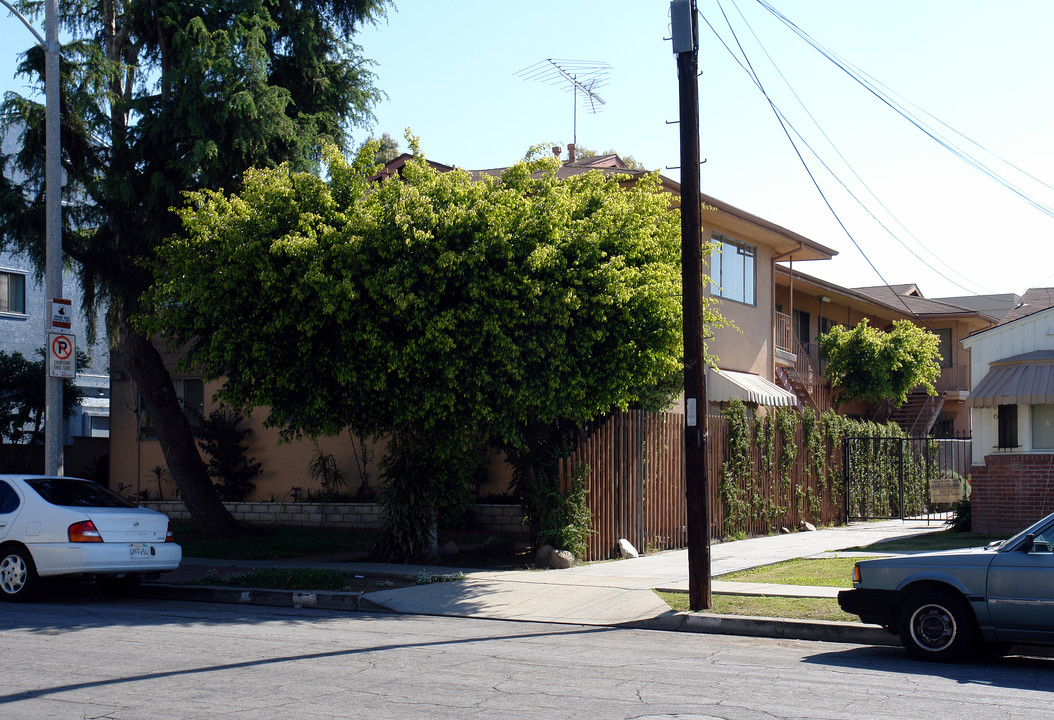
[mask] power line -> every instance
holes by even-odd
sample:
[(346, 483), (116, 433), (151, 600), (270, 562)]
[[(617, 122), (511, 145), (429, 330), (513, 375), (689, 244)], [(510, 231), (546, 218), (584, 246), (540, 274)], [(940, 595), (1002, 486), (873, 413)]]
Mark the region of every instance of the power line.
[[(884, 285), (889, 287), (889, 283), (864, 251), (832, 205), (801, 153), (788, 128), (790, 124), (785, 118), (767, 93), (749, 61), (743, 48), (737, 37), (719, 0), (717, 4), (733, 37), (743, 56), (743, 63), (738, 59), (705, 16), (700, 15), (741, 67), (748, 73), (772, 109), (794, 151), (810, 179), (829, 211), (851, 242)], [(910, 310), (902, 297), (901, 302), (910, 315)]]
[[(798, 26), (764, 0), (756, 0), (760, 5), (824, 57), (910, 123), (951, 153), (1024, 200), (1042, 213), (1054, 219), (1054, 208), (1031, 196), (1008, 179), (974, 157), (913, 115), (898, 101), (881, 90), (885, 86), (823, 46)], [(1048, 188), (1054, 188), (988, 150), (962, 133), (925, 112), (937, 122), (1014, 170)]]
[[(976, 291), (951, 278), (917, 253), (910, 247), (864, 203), (843, 179), (830, 166), (774, 102), (762, 86), (760, 78), (752, 66), (748, 69), (704, 16), (711, 30), (737, 63), (749, 76), (765, 97), (786, 131), (788, 126), (814, 157), (862, 210), (868, 214), (885, 232), (921, 263), (943, 279), (968, 293), (974, 294)], [(791, 85), (733, 0), (733, 6), (761, 49), (794, 97), (831, 148), (856, 180), (891, 220), (924, 250), (950, 271), (975, 287), (984, 288), (952, 268), (916, 237), (910, 231), (876, 195), (834, 143)], [(746, 63), (751, 64), (744, 47), (739, 41), (724, 9), (719, 2), (717, 3)], [(836, 215), (836, 219), (873, 270), (874, 265), (863, 250)], [(795, 145), (796, 152), (808, 173), (808, 167)], [(825, 202), (830, 205), (816, 181), (812, 178)], [(794, 146), (793, 138), (787, 137)]]

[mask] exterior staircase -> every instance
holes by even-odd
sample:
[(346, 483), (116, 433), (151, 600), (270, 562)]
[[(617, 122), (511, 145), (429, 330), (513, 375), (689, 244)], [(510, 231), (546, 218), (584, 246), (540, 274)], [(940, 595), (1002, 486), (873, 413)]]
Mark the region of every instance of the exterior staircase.
[(827, 411), (832, 405), (831, 392), (811, 361), (807, 350), (791, 332), (790, 317), (782, 313), (777, 313), (777, 326), (775, 334), (775, 380), (780, 386), (796, 395), (799, 402), (799, 407), (807, 407), (819, 412)]
[(882, 409), (876, 419), (893, 422), (900, 426), (908, 435), (924, 435), (929, 434), (940, 414), (945, 400), (945, 394), (929, 395), (924, 392), (911, 392), (905, 402), (898, 408), (889, 408), (888, 403), (884, 403)]
[(794, 393), (797, 397), (800, 405), (814, 409), (818, 409), (818, 404), (811, 391), (809, 385), (795, 367), (776, 367), (776, 375), (778, 384), (787, 390)]

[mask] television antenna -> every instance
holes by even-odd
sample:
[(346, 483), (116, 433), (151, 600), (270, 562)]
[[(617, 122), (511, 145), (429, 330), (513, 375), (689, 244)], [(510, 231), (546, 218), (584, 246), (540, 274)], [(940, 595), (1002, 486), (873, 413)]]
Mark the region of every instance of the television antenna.
[(565, 90), (573, 94), (573, 141), (577, 146), (577, 111), (580, 99), (584, 109), (596, 114), (606, 102), (595, 92), (607, 83), (611, 67), (608, 63), (592, 61), (582, 61), (550, 58), (534, 64), (516, 73), (516, 75), (526, 80), (537, 81), (550, 85), (563, 86)]

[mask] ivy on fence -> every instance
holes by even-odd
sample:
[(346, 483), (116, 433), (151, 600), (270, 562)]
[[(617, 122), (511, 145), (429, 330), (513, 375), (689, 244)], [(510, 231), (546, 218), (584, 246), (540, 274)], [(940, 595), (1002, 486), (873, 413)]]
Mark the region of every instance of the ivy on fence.
[(820, 526), (843, 519), (843, 443), (847, 437), (860, 445), (853, 448), (849, 473), (856, 481), (851, 484), (850, 507), (866, 515), (893, 515), (903, 501), (906, 513), (923, 512), (927, 502), (927, 479), (931, 474), (936, 445), (933, 441), (912, 444), (899, 426), (855, 421), (830, 411), (818, 413), (810, 409), (764, 408), (752, 415), (743, 402), (732, 399), (722, 410), (725, 438), (718, 489), (720, 534), (727, 539), (795, 527), (804, 520)]

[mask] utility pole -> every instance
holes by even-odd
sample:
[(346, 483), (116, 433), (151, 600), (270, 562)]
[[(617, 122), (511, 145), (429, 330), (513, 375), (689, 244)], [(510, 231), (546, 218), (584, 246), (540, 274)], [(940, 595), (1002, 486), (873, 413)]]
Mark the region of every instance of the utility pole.
[[(45, 315), (46, 338), (50, 347), (52, 322), (51, 302), (62, 297), (61, 189), (60, 112), (60, 80), (58, 26), (58, 0), (47, 0), (45, 7), (45, 31), (46, 159), (45, 176), (46, 236), (45, 281), (47, 308)], [(63, 475), (63, 380), (52, 373), (49, 368), (47, 372), (45, 392), (45, 473), (51, 475)]]
[(701, 230), (697, 12), (696, 0), (672, 0), (670, 9), (673, 47), (677, 60), (679, 90), (681, 190), (682, 269), (682, 299), (686, 404), (685, 459), (689, 574), (689, 602), (692, 610), (709, 609), (711, 605), (710, 520), (708, 462), (707, 404), (702, 332), (702, 256)]
[[(60, 46), (58, 36), (58, 0), (45, 0), (45, 34), (43, 38), (21, 12), (7, 0), (0, 0), (3, 5), (22, 22), (45, 50), (45, 145), (45, 291), (46, 295), (44, 333), (46, 345), (45, 380), (45, 444), (44, 473), (50, 475), (63, 475), (63, 378), (52, 375), (51, 364), (53, 319), (52, 302), (62, 297), (61, 189), (62, 183), (60, 136)], [(74, 369), (76, 353), (72, 353)], [(74, 347), (70, 344), (63, 347)]]

